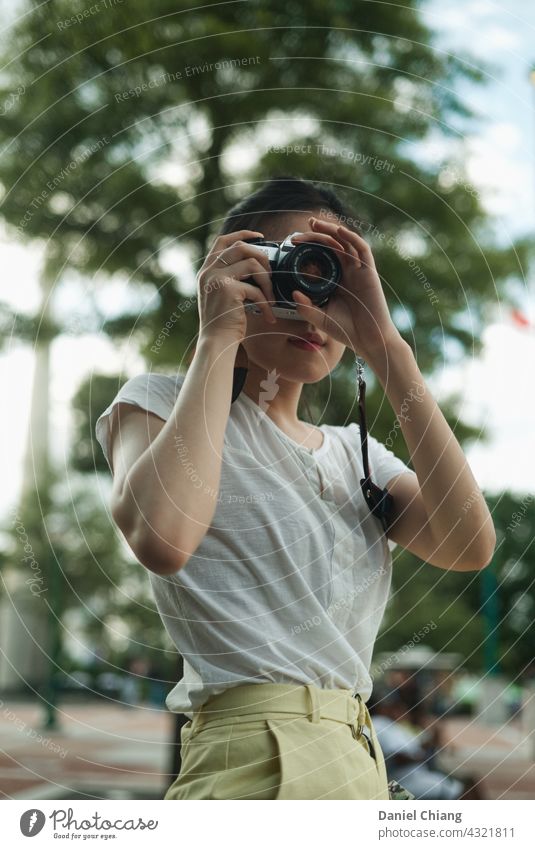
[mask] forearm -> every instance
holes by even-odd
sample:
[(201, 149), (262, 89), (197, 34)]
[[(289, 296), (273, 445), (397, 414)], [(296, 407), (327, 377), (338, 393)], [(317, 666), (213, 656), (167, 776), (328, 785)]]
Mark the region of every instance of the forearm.
[(494, 547), (494, 529), (489, 510), (460, 445), (426, 384), (410, 347), (399, 337), (394, 337), (382, 352), (368, 360), (382, 385), (396, 415), (411, 458), (412, 465), (417, 476), (430, 530), (441, 550), (450, 553), (452, 557), (488, 550)]
[(195, 551), (210, 525), (216, 508), (219, 489), (224, 436), (230, 409), (236, 345), (224, 339), (206, 338), (200, 340), (170, 417), (149, 447), (132, 466), (124, 486), (137, 520), (135, 535), (139, 540), (152, 542), (161, 559), (169, 559), (170, 565), (175, 560), (182, 563)]

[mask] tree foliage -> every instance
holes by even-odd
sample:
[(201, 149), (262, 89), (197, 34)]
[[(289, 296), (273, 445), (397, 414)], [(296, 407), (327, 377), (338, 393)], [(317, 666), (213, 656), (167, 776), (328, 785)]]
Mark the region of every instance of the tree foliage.
[[(93, 645), (107, 646), (110, 653), (119, 656), (124, 650), (128, 641), (137, 654), (157, 658), (172, 647), (164, 631), (152, 597), (147, 573), (135, 560), (122, 541), (121, 535), (112, 525), (95, 488), (88, 485), (86, 475), (71, 473), (67, 482), (55, 475), (37, 492), (29, 492), (3, 527), (4, 544), (0, 556), (0, 572), (10, 566), (15, 567), (17, 582), (28, 595), (39, 600), (47, 609), (49, 641), (58, 630), (65, 655), (55, 657), (55, 662), (62, 666), (69, 656), (69, 646), (74, 645), (74, 656), (87, 639)], [(76, 623), (71, 633), (66, 614), (76, 610)], [(47, 663), (51, 646), (43, 646), (43, 663)]]
[(515, 678), (535, 663), (535, 582), (532, 569), (535, 541), (535, 501), (531, 495), (523, 496), (505, 492), (487, 498), (497, 532), (497, 543), (493, 562), (486, 568), (492, 572), (491, 597), (487, 596), (483, 572), (451, 572), (435, 568), (420, 561), (408, 552), (398, 549), (394, 557), (392, 598), (376, 646), (376, 652), (398, 650), (427, 623), (437, 624), (426, 634), (424, 642), (436, 651), (459, 652), (467, 669), (480, 670), (485, 666), (485, 645), (488, 640), (496, 644), (496, 669)]
[[(118, 276), (155, 294), (141, 318), (137, 305), (105, 320), (102, 331), (117, 340), (131, 335), (151, 368), (174, 371), (184, 359), (197, 330), (197, 312), (178, 267), (176, 250), (186, 252), (195, 270), (230, 204), (273, 174), (293, 174), (334, 185), (351, 206), (363, 234), (371, 243), (393, 316), (427, 375), (446, 357), (476, 353), (488, 303), (507, 296), (510, 280), (524, 275), (529, 252), (526, 240), (504, 248), (465, 173), (461, 141), (476, 123), (457, 92), (462, 84), (484, 84), (484, 67), (436, 48), (434, 33), (423, 23), (417, 0), (385, 3), (350, 0), (296, 2), (285, 0), (189, 4), (180, 0), (129, 3), (109, 0), (90, 7), (79, 0), (30, 0), (10, 33), (0, 91), (3, 119), (0, 129), (2, 214), (14, 238), (37, 242), (45, 248), (45, 275), (63, 287), (75, 274), (89, 287)], [(475, 647), (482, 632), (475, 601), (469, 609), (467, 595), (475, 577), (424, 569), (407, 554), (396, 569), (396, 596), (388, 630), (395, 644), (406, 617), (428, 618), (432, 598), (459, 597), (448, 615), (448, 634)], [(75, 402), (77, 433), (73, 446), (73, 463), (81, 472), (107, 468), (94, 438), (94, 420), (117, 391), (117, 379), (102, 376), (81, 387)], [(308, 394), (314, 418), (338, 424), (355, 417), (350, 355), (328, 380)], [(66, 553), (79, 583), (110, 601), (114, 597), (97, 584), (90, 552)], [(374, 435), (383, 441), (394, 425), (393, 413), (372, 384), (369, 417)], [(455, 142), (457, 153), (431, 165), (421, 154), (429, 137)], [(37, 320), (19, 318), (14, 330), (23, 339), (63, 332), (60, 324), (43, 328)], [(91, 537), (91, 551), (99, 550), (99, 532), (108, 561), (114, 557), (110, 522)], [(184, 307), (171, 333), (156, 354), (151, 348), (169, 317), (180, 306)], [(13, 316), (0, 304), (0, 325), (4, 337), (13, 332)], [(456, 421), (456, 434), (462, 441), (476, 432)], [(400, 438), (393, 449), (406, 460), (408, 455)], [(454, 403), (443, 407), (451, 422), (455, 421)], [(412, 604), (416, 579), (421, 602)], [(426, 594), (435, 583), (439, 593)]]
[[(519, 243), (516, 250), (499, 248), (478, 196), (462, 179), (445, 182), (441, 173), (451, 162), (426, 167), (418, 153), (430, 133), (458, 141), (471, 125), (472, 117), (455, 91), (460, 82), (482, 82), (484, 72), (466, 59), (435, 49), (433, 33), (424, 25), (416, 2), (382, 3), (311, 0), (308, 4), (280, 2), (173, 3), (99, 4), (95, 13), (69, 0), (34, 1), (12, 32), (9, 67), (1, 97), (6, 107), (1, 139), (4, 148), (0, 177), (4, 187), (3, 216), (21, 236), (46, 242), (47, 265), (60, 278), (66, 268), (76, 269), (85, 277), (119, 274), (156, 288), (155, 310), (140, 323), (135, 312), (115, 330), (135, 333), (148, 359), (156, 360), (149, 347), (181, 297), (181, 275), (167, 272), (161, 258), (173, 247), (185, 248), (195, 265), (230, 203), (272, 173), (291, 173), (334, 184), (351, 204), (373, 246), (392, 310), (427, 373), (442, 359), (445, 343), (455, 341), (457, 354), (470, 349), (479, 332), (485, 304), (503, 291), (506, 278), (521, 274), (527, 246)], [(158, 354), (158, 366), (175, 365), (195, 330), (194, 309)], [(462, 178), (463, 162), (454, 164)]]

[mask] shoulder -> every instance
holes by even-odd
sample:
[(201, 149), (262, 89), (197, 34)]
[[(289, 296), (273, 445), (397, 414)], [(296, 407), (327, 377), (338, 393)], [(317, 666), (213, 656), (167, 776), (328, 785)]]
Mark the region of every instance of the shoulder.
[(133, 394), (137, 395), (141, 393), (150, 394), (170, 394), (174, 393), (178, 394), (178, 391), (185, 378), (184, 374), (166, 374), (154, 372), (150, 372), (137, 375), (128, 379), (120, 388), (117, 396), (123, 398), (129, 395)]
[(153, 372), (137, 375), (128, 379), (122, 385), (109, 405), (102, 412), (97, 419), (95, 426), (95, 432), (97, 440), (101, 446), (109, 466), (109, 439), (111, 431), (111, 423), (115, 408), (121, 403), (127, 403), (154, 414), (165, 421), (169, 418), (185, 377), (184, 373), (169, 375)]
[[(399, 474), (412, 471), (408, 465), (394, 452), (388, 444), (384, 444), (368, 432), (367, 446), (369, 462), (372, 479), (382, 488), (386, 486), (391, 479)], [(329, 426), (330, 431), (343, 443), (348, 451), (357, 458), (359, 467), (362, 468), (361, 440), (360, 427), (355, 421), (343, 426)]]
[(181, 374), (169, 375), (153, 372), (137, 375), (127, 380), (121, 387), (103, 415), (119, 402), (136, 404), (167, 419), (186, 376)]

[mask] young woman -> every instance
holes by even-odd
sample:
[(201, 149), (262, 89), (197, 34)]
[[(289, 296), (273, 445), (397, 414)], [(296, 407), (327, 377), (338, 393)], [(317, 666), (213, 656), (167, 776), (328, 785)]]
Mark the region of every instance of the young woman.
[[(369, 667), (391, 580), (391, 550), (397, 543), (436, 568), (477, 571), (489, 563), (496, 542), (491, 517), (461, 449), (425, 384), (410, 347), (402, 339), (391, 318), (369, 245), (343, 222), (349, 219), (337, 196), (325, 187), (295, 179), (274, 179), (231, 210), (198, 275), (199, 336), (187, 375), (144, 374), (128, 380), (97, 422), (96, 432), (113, 474), (111, 513), (139, 561), (148, 569), (160, 615), (184, 662), (184, 676), (167, 697), (168, 707), (189, 717), (182, 731), (182, 768), (165, 799), (387, 799), (388, 793), (384, 760), (366, 705), (372, 689)], [(370, 512), (359, 485), (363, 474), (358, 424), (314, 426), (299, 419), (297, 411), (303, 384), (328, 379), (347, 347), (364, 359), (382, 384), (410, 452), (413, 471), (370, 435), (368, 443), (372, 481), (392, 494), (395, 507), (387, 538), (380, 521)], [(318, 307), (297, 289), (293, 296), (301, 320), (274, 317), (272, 275), (267, 257), (248, 239), (263, 238), (279, 242), (298, 231), (295, 241), (317, 242), (338, 251), (343, 279), (325, 307)], [(232, 402), (236, 364), (249, 366), (241, 394)], [(246, 311), (244, 301), (254, 301), (261, 314)], [(469, 498), (471, 510), (460, 510)]]

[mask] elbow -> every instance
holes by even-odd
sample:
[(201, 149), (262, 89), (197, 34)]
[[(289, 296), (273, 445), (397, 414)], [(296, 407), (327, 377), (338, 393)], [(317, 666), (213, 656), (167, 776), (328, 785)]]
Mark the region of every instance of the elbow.
[(495, 548), (495, 544), (489, 549), (487, 549), (487, 553), (485, 553), (481, 556), (475, 560), (472, 566), (472, 571), (479, 571), (485, 568), (490, 565), (493, 559)]
[(133, 533), (129, 536), (128, 543), (137, 560), (146, 568), (155, 574), (163, 576), (176, 574), (185, 566), (189, 559), (190, 555), (179, 547), (171, 545), (154, 534), (140, 533)]
[(496, 548), (497, 538), (495, 528), (490, 513), (488, 519), (481, 533), (482, 538), (481, 543), (481, 549), (477, 563), (476, 568), (481, 569), (485, 568), (492, 562)]
[(489, 566), (492, 561), (495, 552), (496, 544), (496, 533), (492, 524), (490, 529), (486, 529), (484, 535), (466, 551), (459, 564), (459, 571), (480, 571)]
[(433, 545), (433, 558), (427, 561), (441, 568), (460, 572), (481, 571), (491, 564), (494, 556), (497, 540), (494, 525), (490, 516), (477, 526), (473, 526), (454, 536), (450, 533), (448, 540), (440, 543), (435, 541)]
[(111, 510), (112, 516), (116, 524), (121, 531), (129, 547), (136, 558), (145, 568), (158, 575), (170, 575), (175, 574), (183, 568), (191, 555), (180, 547), (167, 542), (163, 537), (145, 521), (140, 524), (133, 519), (131, 514), (125, 513), (120, 504), (114, 503)]

